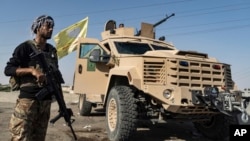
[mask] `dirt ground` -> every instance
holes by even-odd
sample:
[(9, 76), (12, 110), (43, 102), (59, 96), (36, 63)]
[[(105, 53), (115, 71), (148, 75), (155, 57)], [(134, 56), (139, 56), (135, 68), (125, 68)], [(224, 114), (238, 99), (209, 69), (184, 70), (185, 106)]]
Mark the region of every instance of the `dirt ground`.
[[(132, 141), (211, 141), (198, 133), (190, 122), (175, 122), (171, 121), (166, 123), (158, 123), (154, 125), (147, 125), (142, 128), (138, 128), (136, 133)], [(78, 139), (78, 141), (108, 141), (107, 134), (105, 127), (105, 118), (104, 113), (93, 113), (91, 116), (85, 117), (79, 115), (77, 106), (78, 100), (78, 96), (74, 94), (70, 94), (66, 93), (68, 94), (64, 94), (67, 107), (72, 109), (75, 116), (73, 117), (75, 121), (72, 125)], [(12, 93), (4, 92), (0, 92), (0, 128), (1, 130), (0, 134), (1, 140), (6, 141), (10, 140), (10, 135), (8, 131), (8, 124), (18, 93), (16, 92)], [(60, 118), (54, 125), (50, 125), (47, 132), (46, 141), (72, 141), (73, 139), (72, 134), (69, 127), (65, 125), (64, 119)], [(51, 119), (58, 114), (58, 107), (56, 101), (52, 104), (51, 115)]]

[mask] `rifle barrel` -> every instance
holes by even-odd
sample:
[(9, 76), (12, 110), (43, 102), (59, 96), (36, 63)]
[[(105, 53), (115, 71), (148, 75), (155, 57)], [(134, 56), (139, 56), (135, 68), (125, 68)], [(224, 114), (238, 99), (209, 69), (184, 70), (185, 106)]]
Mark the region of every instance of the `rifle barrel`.
[(31, 57), (38, 57), (39, 61), (40, 64), (43, 69), (47, 79), (47, 88), (41, 89), (43, 90), (39, 92), (37, 96), (41, 99), (45, 96), (44, 95), (50, 94), (52, 93), (55, 97), (59, 107), (59, 113), (57, 116), (50, 120), (50, 123), (54, 124), (54, 123), (62, 117), (64, 117), (65, 121), (70, 128), (75, 140), (77, 140), (77, 138), (72, 126), (72, 122), (71, 117), (73, 114), (72, 110), (66, 107), (65, 100), (64, 102), (63, 94), (61, 86), (62, 81), (63, 82), (62, 78), (59, 83), (58, 80), (55, 83), (55, 77), (51, 70), (50, 69), (48, 64), (45, 58), (45, 55), (42, 53), (34, 52), (37, 54)]

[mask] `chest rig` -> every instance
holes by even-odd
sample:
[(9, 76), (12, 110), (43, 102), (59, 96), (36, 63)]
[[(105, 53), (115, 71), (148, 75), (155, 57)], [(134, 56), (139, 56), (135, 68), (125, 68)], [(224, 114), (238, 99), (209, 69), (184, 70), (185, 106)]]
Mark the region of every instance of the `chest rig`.
[[(46, 48), (45, 50), (41, 50), (36, 43), (32, 40), (29, 40), (25, 42), (28, 46), (32, 48), (33, 52), (32, 54), (43, 53), (46, 59), (47, 63), (51, 69), (53, 71), (57, 71), (58, 67), (58, 61), (57, 57), (56, 50), (52, 45), (48, 44), (46, 44)], [(21, 80), (21, 84), (20, 86), (21, 88), (27, 86), (35, 86), (42, 87), (44, 84), (37, 83), (35, 77), (31, 75), (20, 78), (22, 79)], [(37, 58), (33, 57), (35, 58), (30, 57), (30, 61), (28, 63), (29, 67), (32, 68), (36, 69), (44, 73), (39, 61)]]

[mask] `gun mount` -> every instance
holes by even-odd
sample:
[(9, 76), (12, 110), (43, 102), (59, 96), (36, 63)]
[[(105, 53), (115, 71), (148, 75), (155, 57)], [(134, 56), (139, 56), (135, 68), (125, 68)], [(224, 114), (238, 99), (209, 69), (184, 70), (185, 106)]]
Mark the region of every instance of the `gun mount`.
[(141, 25), (141, 30), (138, 31), (136, 35), (135, 33), (135, 36), (140, 36), (152, 38), (155, 38), (155, 34), (154, 29), (155, 28), (164, 22), (168, 19), (173, 16), (175, 16), (175, 15), (173, 12), (170, 16), (166, 15), (166, 17), (154, 24), (151, 24), (142, 22)]

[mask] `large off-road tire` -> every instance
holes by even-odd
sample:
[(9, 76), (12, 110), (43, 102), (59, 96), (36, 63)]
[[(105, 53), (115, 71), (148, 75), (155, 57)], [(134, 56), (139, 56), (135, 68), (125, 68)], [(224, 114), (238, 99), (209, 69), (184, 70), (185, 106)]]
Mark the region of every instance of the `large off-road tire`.
[(229, 137), (229, 128), (230, 124), (232, 124), (236, 122), (234, 117), (230, 117), (223, 114), (219, 114), (214, 116), (208, 121), (200, 122), (194, 122), (194, 125), (197, 130), (203, 135), (211, 139), (217, 140), (221, 140), (225, 139)]
[(80, 94), (79, 97), (79, 106), (78, 104), (79, 108), (79, 112), (81, 116), (89, 116), (91, 112), (92, 108), (92, 103), (86, 100), (86, 95), (84, 94)]
[(116, 86), (111, 89), (111, 90), (109, 94), (106, 106), (106, 125), (109, 139), (112, 141), (126, 141), (130, 139), (135, 132), (137, 127), (136, 128), (137, 120), (137, 108), (136, 101), (134, 97), (134, 93), (133, 93), (131, 88), (127, 86)]

